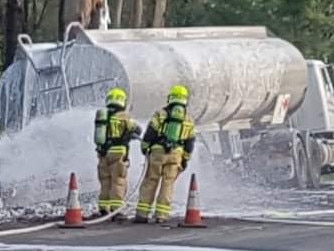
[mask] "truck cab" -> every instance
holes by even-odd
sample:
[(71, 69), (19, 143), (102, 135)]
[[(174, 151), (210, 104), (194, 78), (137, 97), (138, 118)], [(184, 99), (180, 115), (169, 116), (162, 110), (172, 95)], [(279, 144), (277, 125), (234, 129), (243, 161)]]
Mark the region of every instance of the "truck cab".
[(330, 66), (325, 64), (321, 61), (317, 60), (307, 60), (308, 76), (307, 91), (303, 102), (300, 108), (291, 116), (291, 120), (293, 127), (302, 130), (312, 131), (312, 133), (321, 135), (333, 139), (334, 125), (334, 89), (332, 80), (329, 72)]

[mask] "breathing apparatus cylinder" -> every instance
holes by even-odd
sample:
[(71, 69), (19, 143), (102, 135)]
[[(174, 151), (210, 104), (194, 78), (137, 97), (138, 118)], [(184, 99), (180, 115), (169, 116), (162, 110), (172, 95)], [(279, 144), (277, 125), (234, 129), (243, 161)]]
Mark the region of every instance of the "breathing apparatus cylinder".
[(174, 143), (178, 143), (180, 140), (181, 135), (182, 131), (183, 122), (185, 118), (186, 111), (184, 106), (178, 105), (174, 105), (171, 110), (170, 113), (168, 121), (165, 125), (164, 134), (167, 140), (167, 142)]
[(102, 145), (106, 143), (107, 137), (107, 133), (108, 115), (108, 109), (104, 108), (105, 109), (100, 109), (96, 111), (95, 118), (95, 123), (94, 138), (95, 144), (100, 145)]

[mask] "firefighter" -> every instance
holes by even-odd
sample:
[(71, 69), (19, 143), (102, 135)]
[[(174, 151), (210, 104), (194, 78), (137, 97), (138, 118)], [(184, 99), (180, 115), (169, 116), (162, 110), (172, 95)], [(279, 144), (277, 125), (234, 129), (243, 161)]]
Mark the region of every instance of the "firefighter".
[(186, 169), (189, 160), (194, 147), (195, 138), (194, 131), (194, 123), (187, 111), (189, 96), (189, 91), (184, 85), (175, 85), (169, 91), (167, 106), (156, 112), (155, 112), (148, 125), (141, 146), (142, 153), (147, 156), (148, 165), (144, 180), (140, 188), (139, 200), (137, 205), (134, 223), (147, 223), (149, 214), (153, 208), (153, 204), (156, 192), (159, 189), (156, 202), (155, 213), (156, 223), (162, 223), (168, 220), (171, 210), (171, 205), (174, 183), (180, 173)]
[[(142, 130), (140, 127), (125, 111), (127, 103), (127, 94), (122, 88), (113, 88), (107, 92), (106, 99), (106, 108), (100, 109), (96, 112), (95, 123), (95, 143), (97, 147), (96, 150), (98, 154), (98, 177), (101, 187), (98, 204), (100, 213), (101, 215), (105, 215), (109, 212), (117, 209), (123, 205), (128, 183), (127, 177), (129, 162), (128, 157), (129, 147), (129, 143), (131, 139), (139, 138)], [(123, 217), (120, 213), (116, 217)]]

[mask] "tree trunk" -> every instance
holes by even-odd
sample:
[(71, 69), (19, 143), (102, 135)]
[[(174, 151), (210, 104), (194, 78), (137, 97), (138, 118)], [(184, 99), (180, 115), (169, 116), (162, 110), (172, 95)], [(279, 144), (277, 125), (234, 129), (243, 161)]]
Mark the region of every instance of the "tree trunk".
[(140, 28), (142, 26), (143, 8), (143, 0), (135, 0), (134, 4), (133, 19), (133, 27), (136, 28)]
[(142, 25), (145, 27), (152, 27), (153, 25), (154, 14), (155, 8), (155, 0), (146, 0), (145, 3), (144, 8), (144, 12), (142, 20)]
[(102, 9), (103, 11), (104, 5), (104, 0), (94, 0), (92, 1), (90, 17), (90, 22), (87, 28), (92, 29), (98, 29), (100, 25), (101, 19)]
[[(90, 26), (91, 21), (91, 17), (93, 8), (93, 4), (94, 4), (92, 0), (81, 0), (79, 1), (80, 7), (79, 5), (80, 13), (80, 22), (85, 28)], [(72, 0), (67, 0), (70, 1), (74, 1)]]
[(37, 10), (36, 13), (36, 18), (34, 23), (33, 24), (32, 33), (33, 33), (40, 28), (42, 22), (45, 15), (46, 9), (48, 4), (48, 0), (44, 0), (43, 6), (41, 11), (39, 15), (37, 15)]
[(17, 37), (20, 32), (20, 31), (19, 27), (22, 27), (19, 20), (21, 20), (20, 15), (19, 16), (20, 9), (19, 4), (17, 0), (7, 0), (6, 6), (6, 10), (5, 41), (5, 57), (4, 70), (8, 68), (8, 67), (13, 61), (15, 54), (17, 43)]
[[(0, 20), (1, 22), (3, 18), (3, 14), (5, 7), (4, 2), (0, 2)], [(0, 28), (2, 28), (1, 26)]]
[(123, 5), (123, 0), (116, 0), (115, 3), (116, 1), (115, 7), (115, 11), (113, 17), (112, 16), (113, 21), (112, 21), (114, 29), (115, 28), (120, 28), (121, 26), (121, 21)]
[(58, 20), (58, 39), (59, 41), (63, 41), (64, 37), (65, 27), (65, 1), (67, 0), (59, 0)]
[(134, 4), (134, 0), (123, 0), (123, 4), (121, 18), (121, 27), (124, 28), (128, 28), (133, 27), (133, 22)]
[(3, 36), (2, 36), (4, 32), (4, 26), (5, 28), (4, 21), (4, 8), (5, 10), (4, 3), (2, 2), (0, 2), (0, 73), (3, 67), (3, 58), (4, 60), (3, 53)]
[(155, 8), (154, 12), (153, 27), (164, 27), (165, 23), (165, 15), (167, 4), (167, 0), (155, 0)]
[(29, 34), (29, 6), (30, 0), (24, 0), (24, 16), (23, 20), (22, 29), (23, 33), (25, 33)]

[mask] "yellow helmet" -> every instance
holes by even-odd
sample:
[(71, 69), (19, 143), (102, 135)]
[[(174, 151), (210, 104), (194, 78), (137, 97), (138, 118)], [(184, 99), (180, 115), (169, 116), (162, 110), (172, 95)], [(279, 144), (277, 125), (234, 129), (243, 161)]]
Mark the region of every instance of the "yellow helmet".
[(168, 97), (168, 104), (175, 104), (188, 105), (189, 93), (188, 88), (183, 85), (177, 84), (179, 85), (175, 85), (170, 89)]
[(113, 88), (108, 91), (106, 97), (106, 106), (114, 105), (124, 108), (126, 107), (127, 99), (127, 95), (125, 91), (123, 89), (116, 87), (117, 88)]

